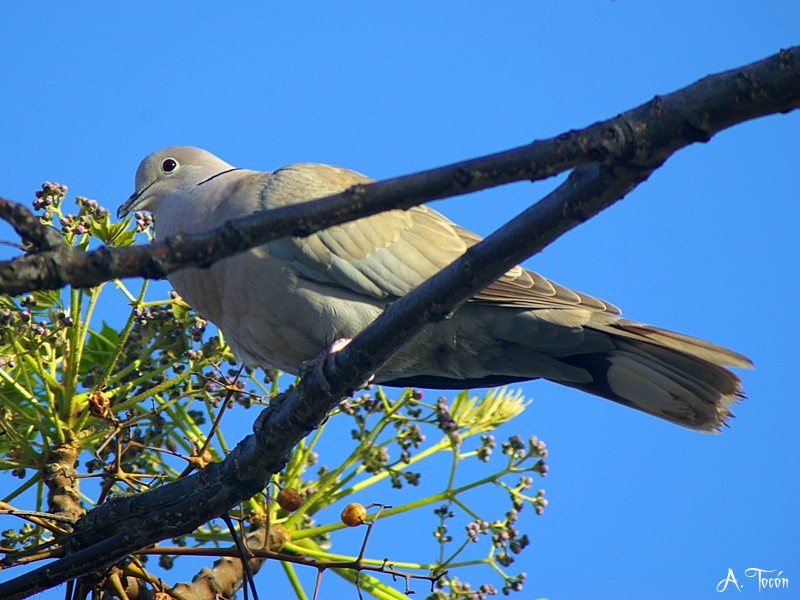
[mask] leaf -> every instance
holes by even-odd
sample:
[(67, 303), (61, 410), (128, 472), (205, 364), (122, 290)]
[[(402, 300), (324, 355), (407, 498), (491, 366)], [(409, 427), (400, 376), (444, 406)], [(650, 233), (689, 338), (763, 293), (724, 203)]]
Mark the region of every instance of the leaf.
[(96, 364), (105, 365), (115, 350), (120, 338), (119, 332), (111, 327), (104, 321), (99, 332), (92, 330), (89, 331), (88, 339), (85, 345), (81, 361), (80, 373), (84, 374)]
[(26, 367), (18, 365), (8, 372), (9, 376), (21, 387), (18, 388), (4, 378), (0, 378), (0, 408), (4, 408), (10, 405), (17, 406), (24, 406), (30, 403), (30, 397), (34, 392), (26, 389), (27, 393), (22, 391), (25, 387), (22, 383), (24, 380), (21, 375), (22, 371)]
[(44, 291), (37, 291), (32, 294), (36, 301), (36, 309), (63, 309), (63, 304), (60, 290), (46, 290)]
[(130, 218), (119, 222), (111, 223), (110, 216), (107, 212), (102, 221), (93, 219), (90, 223), (90, 233), (107, 245), (117, 247), (131, 245), (135, 237), (135, 232), (129, 229), (131, 222)]

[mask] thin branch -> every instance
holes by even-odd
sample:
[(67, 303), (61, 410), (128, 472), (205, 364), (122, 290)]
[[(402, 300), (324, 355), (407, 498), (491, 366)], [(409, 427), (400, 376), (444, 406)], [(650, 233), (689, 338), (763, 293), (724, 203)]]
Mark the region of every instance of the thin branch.
[[(0, 263), (0, 293), (16, 294), (43, 289), (57, 289), (65, 285), (88, 287), (116, 278), (139, 276), (161, 279), (174, 270), (189, 266), (202, 266), (269, 241), (288, 236), (306, 236), (324, 228), (395, 208), (402, 208), (517, 181), (535, 181), (584, 165), (624, 163), (646, 167), (662, 161), (667, 155), (690, 143), (708, 141), (714, 134), (730, 126), (757, 117), (791, 110), (800, 106), (800, 47), (795, 47), (750, 65), (711, 76), (669, 95), (661, 96), (609, 120), (510, 150), (372, 184), (355, 186), (342, 193), (307, 203), (274, 209), (226, 223), (215, 231), (196, 235), (179, 235), (151, 245), (97, 250), (86, 252), (56, 250), (39, 253)], [(25, 209), (0, 197), (0, 217), (11, 221), (10, 212), (22, 213)], [(15, 227), (32, 220), (16, 216)], [(22, 235), (29, 237), (35, 233), (23, 228)]]
[[(323, 361), (324, 382), (319, 381), (316, 369), (306, 374), (296, 388), (273, 399), (254, 424), (254, 434), (242, 440), (224, 461), (212, 464), (190, 476), (133, 497), (112, 499), (89, 512), (76, 526), (73, 551), (57, 561), (0, 585), (0, 597), (10, 599), (25, 597), (68, 580), (107, 568), (131, 553), (166, 538), (185, 534), (263, 489), (271, 475), (283, 469), (288, 451), (324, 419), (340, 398), (355, 389), (429, 322), (444, 318), (470, 296), (528, 255), (540, 251), (556, 238), (618, 200), (646, 178), (676, 150), (695, 141), (706, 141), (716, 132), (738, 122), (773, 112), (785, 111), (800, 105), (800, 49), (794, 49), (753, 65), (708, 78), (671, 95), (660, 98), (608, 122), (562, 136), (566, 144), (559, 147), (560, 137), (541, 144), (567, 149), (586, 141), (581, 158), (560, 159), (562, 165), (594, 160), (604, 164), (578, 169), (555, 191), (470, 250), (465, 255), (395, 304), (341, 351)], [(333, 205), (345, 198), (367, 214), (374, 212), (372, 190), (414, 189), (409, 181), (421, 184), (434, 171), (357, 188), (334, 198)], [(456, 186), (462, 191), (495, 184), (474, 187), (477, 174), (455, 166)], [(308, 233), (307, 225), (322, 214), (345, 220), (320, 202), (313, 203), (314, 216), (306, 218), (302, 227), (290, 233)], [(270, 216), (263, 213), (252, 221), (226, 225), (235, 233)], [(167, 247), (180, 247), (181, 238), (161, 245), (157, 254), (171, 264)], [(422, 198), (420, 188), (399, 206), (410, 206)], [(536, 164), (523, 162), (516, 171), (541, 172)], [(494, 181), (494, 173), (481, 173), (481, 182)], [(8, 273), (0, 268), (0, 280)]]

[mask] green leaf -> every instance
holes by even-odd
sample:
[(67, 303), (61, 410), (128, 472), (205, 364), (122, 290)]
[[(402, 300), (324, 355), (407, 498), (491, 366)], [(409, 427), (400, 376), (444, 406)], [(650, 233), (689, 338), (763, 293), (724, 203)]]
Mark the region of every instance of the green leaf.
[(96, 364), (105, 365), (111, 357), (115, 350), (120, 338), (119, 332), (111, 327), (104, 321), (99, 332), (92, 330), (89, 331), (88, 339), (85, 345), (80, 366), (80, 374), (84, 374)]
[(90, 224), (90, 233), (107, 245), (112, 246), (127, 246), (133, 243), (135, 236), (135, 232), (129, 229), (131, 222), (129, 218), (119, 222), (111, 223), (110, 216), (107, 212), (102, 221), (92, 220)]
[(44, 291), (37, 291), (32, 294), (36, 300), (36, 309), (59, 309), (63, 308), (63, 304), (60, 290), (48, 290)]

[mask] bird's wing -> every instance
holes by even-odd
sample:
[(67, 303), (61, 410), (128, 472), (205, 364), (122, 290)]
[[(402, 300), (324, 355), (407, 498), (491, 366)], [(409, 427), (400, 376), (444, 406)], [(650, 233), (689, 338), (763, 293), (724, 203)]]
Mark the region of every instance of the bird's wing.
[[(281, 240), (270, 245), (271, 251), (277, 257), (291, 262), (292, 267), (303, 277), (378, 299), (388, 299), (403, 296), (459, 257), (470, 247), (481, 240), (479, 236), (453, 223), (439, 213), (425, 206), (417, 206), (407, 210), (394, 210), (329, 228), (307, 237)], [(583, 308), (616, 314), (620, 311), (611, 304), (588, 295), (573, 291), (517, 265), (475, 296), (473, 302), (525, 309)], [(318, 164), (295, 164), (278, 170), (270, 174), (262, 192), (262, 206), (268, 208), (301, 202), (341, 192), (354, 185), (369, 183), (373, 180), (350, 170)]]

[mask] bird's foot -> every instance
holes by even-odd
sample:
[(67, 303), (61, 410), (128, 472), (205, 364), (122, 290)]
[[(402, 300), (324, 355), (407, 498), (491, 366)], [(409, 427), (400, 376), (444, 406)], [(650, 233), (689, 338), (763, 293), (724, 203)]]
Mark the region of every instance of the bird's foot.
[(320, 385), (327, 394), (331, 394), (331, 387), (324, 373), (325, 368), (332, 359), (334, 354), (345, 347), (351, 342), (351, 338), (339, 338), (315, 358), (304, 362), (302, 366), (303, 371), (313, 371)]

